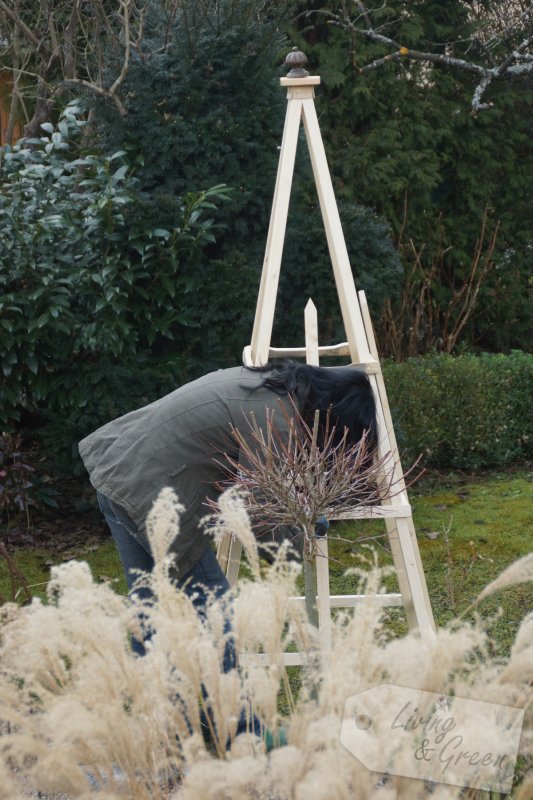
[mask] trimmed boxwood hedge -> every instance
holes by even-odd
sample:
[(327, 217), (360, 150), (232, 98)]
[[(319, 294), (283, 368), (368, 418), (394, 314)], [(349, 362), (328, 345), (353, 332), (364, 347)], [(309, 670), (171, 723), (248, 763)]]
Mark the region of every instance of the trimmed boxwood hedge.
[(383, 370), (399, 448), (404, 455), (406, 464), (421, 454), (425, 465), (443, 468), (469, 469), (503, 466), (532, 456), (533, 418), (531, 411), (533, 376), (533, 355), (514, 350), (510, 355), (489, 354), (453, 356), (443, 355), (411, 359), (402, 363), (383, 363)]
[[(504, 466), (533, 457), (533, 416), (531, 412), (533, 377), (533, 355), (514, 350), (509, 356), (492, 354), (452, 356), (444, 355), (410, 359), (401, 363), (383, 361), (382, 367), (397, 440), (405, 468), (421, 454), (423, 466), (469, 470)], [(37, 432), (43, 452), (55, 466), (70, 471), (83, 472), (77, 449), (77, 441), (110, 419), (156, 399), (189, 378), (163, 364), (139, 363), (135, 369), (130, 364), (118, 365), (100, 360), (96, 374), (82, 365), (71, 376), (88, 398), (85, 408), (80, 409), (76, 387), (69, 394), (61, 415), (48, 410)]]

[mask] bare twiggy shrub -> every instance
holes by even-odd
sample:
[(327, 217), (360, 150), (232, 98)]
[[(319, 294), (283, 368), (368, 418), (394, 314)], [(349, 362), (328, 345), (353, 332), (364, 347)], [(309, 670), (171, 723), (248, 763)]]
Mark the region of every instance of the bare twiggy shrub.
[[(403, 233), (407, 219), (407, 193), (404, 205), (404, 220), (398, 243), (407, 265), (401, 297), (394, 308), (389, 298), (385, 301), (379, 321), (383, 353), (397, 361), (435, 351), (453, 353), (465, 329), (477, 312), (477, 301), (489, 275), (494, 268), (494, 255), (499, 228), (499, 221), (491, 225), (488, 208), (484, 209), (479, 233), (467, 273), (459, 279), (447, 263), (448, 254), (452, 247), (445, 245), (443, 220), (439, 219), (438, 225), (439, 239), (434, 255), (429, 255), (424, 244), (419, 246), (411, 239), (404, 241)], [(443, 286), (446, 286), (447, 297), (443, 302)]]
[[(438, 631), (433, 641), (422, 641), (416, 633), (391, 639), (384, 622), (384, 611), (369, 603), (334, 618), (332, 650), (328, 655), (318, 653), (317, 633), (299, 607), (290, 603), (299, 569), (285, 558), (283, 547), (264, 576), (256, 570), (254, 581), (240, 581), (231, 614), (237, 651), (266, 652), (274, 666), (238, 668), (224, 675), (221, 664), (228, 633), (223, 620), (228, 609), (213, 599), (202, 622), (188, 597), (172, 585), (168, 546), (178, 532), (179, 504), (167, 490), (155, 506), (147, 524), (157, 565), (148, 583), (154, 595), (153, 602), (129, 601), (114, 594), (106, 584), (95, 584), (85, 563), (72, 562), (53, 569), (48, 605), (36, 600), (29, 606), (4, 605), (0, 617), (0, 799), (17, 800), (16, 770), (30, 778), (36, 789), (88, 800), (96, 795), (107, 800), (175, 797), (180, 800), (250, 799), (414, 800), (428, 796), (425, 783), (391, 775), (379, 786), (380, 775), (368, 770), (340, 744), (339, 736), (345, 701), (353, 694), (384, 683), (527, 708), (520, 750), (525, 758), (533, 755), (531, 693), (532, 615), (524, 619), (508, 660), (493, 657), (480, 615), (473, 624), (459, 620)], [(241, 709), (252, 710), (272, 730), (280, 720), (277, 701), (281, 685), (290, 688), (282, 653), (292, 641), (299, 649), (317, 653), (297, 697), (289, 695), (290, 714), (283, 719), (290, 744), (268, 755), (249, 746), (246, 737), (234, 737)], [(222, 499), (225, 516), (251, 552), (251, 563), (257, 563), (242, 500), (236, 491)], [(129, 634), (138, 633), (140, 612), (153, 633), (144, 658), (132, 654)], [(485, 797), (483, 793), (437, 783), (430, 797), (440, 800)], [(372, 563), (363, 566), (358, 573), (368, 593), (379, 591), (383, 574)], [(201, 732), (200, 706), (209, 705), (214, 746), (207, 747)], [(386, 754), (390, 748), (390, 734), (380, 745)], [(234, 740), (232, 749), (226, 752), (226, 738)], [(168, 776), (176, 778), (173, 788), (168, 788)], [(527, 798), (526, 787), (517, 796)]]
[(369, 506), (391, 497), (396, 491), (393, 459), (390, 453), (374, 459), (367, 433), (355, 445), (349, 442), (345, 431), (339, 443), (336, 429), (327, 421), (319, 444), (319, 417), (317, 411), (312, 428), (307, 424), (293, 403), (291, 413), (280, 404), (280, 412), (284, 418), (280, 426), (276, 425), (275, 410), (268, 410), (265, 430), (253, 425), (250, 431), (232, 430), (239, 447), (239, 460), (226, 457), (231, 469), (231, 479), (246, 492), (247, 510), (259, 529), (293, 525), (305, 534), (304, 557), (311, 558), (315, 551), (315, 526), (319, 517), (337, 515), (360, 506)]
[(274, 409), (268, 410), (265, 429), (260, 429), (253, 418), (248, 430), (233, 429), (233, 435), (239, 447), (239, 459), (226, 456), (233, 481), (243, 491), (249, 513), (255, 524), (258, 534), (271, 531), (273, 527), (287, 527), (303, 534), (303, 550), (306, 608), (309, 620), (317, 626), (315, 561), (317, 556), (316, 523), (322, 517), (340, 518), (348, 512), (353, 515), (360, 508), (374, 506), (373, 513), (379, 517), (381, 502), (390, 498), (404, 487), (403, 479), (398, 477), (391, 452), (379, 457), (370, 445), (370, 433), (365, 431), (360, 441), (351, 444), (346, 428), (341, 438), (327, 417), (324, 430), (320, 429), (319, 411), (315, 413), (313, 426), (308, 425), (292, 400), (290, 411), (280, 404), (281, 425), (276, 422)]

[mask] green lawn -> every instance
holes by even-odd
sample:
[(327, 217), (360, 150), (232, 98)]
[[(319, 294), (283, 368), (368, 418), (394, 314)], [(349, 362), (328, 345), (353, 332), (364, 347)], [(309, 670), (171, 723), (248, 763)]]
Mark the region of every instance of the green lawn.
[[(11, 553), (18, 567), (25, 576), (33, 595), (44, 599), (46, 595), (46, 585), (50, 575), (50, 569), (52, 565), (59, 564), (72, 558), (88, 562), (94, 577), (102, 581), (111, 581), (116, 590), (122, 593), (126, 594), (126, 585), (119, 559), (114, 545), (111, 538), (101, 544), (73, 548), (63, 555), (46, 549), (36, 548), (13, 549)], [(8, 577), (8, 573), (5, 562), (0, 559), (0, 595), (4, 597), (11, 597), (11, 588)], [(23, 593), (19, 587), (18, 592), (19, 599), (23, 600)]]
[[(531, 536), (533, 528), (533, 513), (531, 476), (524, 472), (513, 474), (493, 474), (482, 479), (450, 477), (441, 482), (429, 481), (409, 493), (425, 576), (436, 622), (443, 625), (466, 610), (484, 587), (512, 562), (531, 551)], [(356, 590), (355, 579), (343, 576), (344, 567), (358, 562), (358, 553), (365, 553), (360, 541), (363, 536), (379, 536), (376, 546), (381, 564), (393, 564), (387, 545), (383, 521), (338, 524), (334, 527), (331, 539), (337, 534), (347, 541), (331, 542), (330, 552), (341, 563), (330, 563), (332, 593), (351, 593)], [(533, 610), (533, 587), (530, 583), (513, 587), (483, 601), (477, 609), (484, 619), (494, 618), (489, 627), (497, 649), (505, 656), (512, 642), (520, 621), (528, 611)], [(393, 574), (386, 582), (388, 591), (399, 591)], [(398, 630), (406, 629), (399, 614)]]
[[(427, 478), (409, 492), (430, 597), (437, 624), (442, 625), (465, 610), (485, 585), (516, 559), (530, 552), (533, 517), (531, 498), (531, 476), (524, 472), (494, 473), (477, 478), (451, 475), (444, 478)], [(364, 554), (363, 540), (373, 536), (381, 565), (392, 563), (382, 520), (370, 522), (333, 523), (330, 535), (330, 573), (332, 593), (353, 593), (357, 591), (356, 578), (343, 575), (347, 567), (359, 564), (358, 554)], [(533, 586), (529, 583), (508, 589), (484, 601), (478, 608), (483, 617), (492, 618), (490, 629), (497, 650), (503, 657), (507, 653), (521, 619), (533, 606)], [(87, 561), (98, 580), (111, 580), (117, 591), (125, 593), (126, 589), (119, 561), (111, 540), (102, 544), (68, 550), (68, 556)], [(66, 557), (45, 550), (25, 549), (14, 551), (15, 562), (26, 576), (36, 596), (44, 597), (51, 564), (63, 561)], [(5, 597), (11, 593), (5, 563), (0, 560), (0, 593)], [(391, 611), (394, 629), (400, 632), (406, 629), (402, 611)], [(387, 590), (397, 591), (395, 575), (387, 579)]]

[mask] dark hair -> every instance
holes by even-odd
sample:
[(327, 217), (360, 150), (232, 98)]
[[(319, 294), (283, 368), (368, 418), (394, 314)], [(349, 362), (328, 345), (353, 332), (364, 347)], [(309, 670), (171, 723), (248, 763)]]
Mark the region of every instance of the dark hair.
[(352, 444), (359, 442), (365, 430), (367, 434), (367, 443), (371, 451), (375, 449), (377, 442), (377, 429), (376, 404), (371, 384), (365, 373), (351, 366), (337, 367), (319, 367), (295, 362), (283, 359), (276, 362), (270, 362), (264, 367), (248, 367), (252, 370), (267, 373), (259, 386), (268, 388), (280, 395), (291, 395), (306, 423), (312, 427), (315, 410), (319, 410), (322, 429), (330, 412), (330, 424), (336, 427), (336, 440), (340, 441), (346, 428), (348, 432), (348, 441)]

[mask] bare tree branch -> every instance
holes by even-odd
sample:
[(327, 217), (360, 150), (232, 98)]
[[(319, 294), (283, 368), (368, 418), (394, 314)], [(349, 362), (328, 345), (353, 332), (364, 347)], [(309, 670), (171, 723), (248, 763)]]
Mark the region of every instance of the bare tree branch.
[[(131, 0), (116, 0), (112, 3), (96, 0), (0, 0), (0, 23), (4, 48), (0, 50), (0, 67), (12, 70), (15, 96), (14, 107), (22, 100), (21, 86), (17, 83), (13, 44), (17, 35), (21, 43), (20, 48), (24, 58), (25, 75), (31, 74), (34, 79), (33, 95), (35, 102), (33, 117), (24, 128), (25, 136), (39, 135), (41, 124), (50, 119), (54, 100), (71, 88), (78, 87), (111, 100), (122, 116), (127, 112), (120, 93), (130, 68), (132, 47), (141, 54), (143, 27), (146, 7)], [(24, 91), (31, 91), (25, 80)]]
[[(424, 266), (424, 245), (417, 248), (412, 240), (406, 243), (398, 242), (400, 249), (407, 247), (412, 265), (405, 275), (405, 282), (399, 306), (394, 313), (390, 300), (385, 301), (380, 321), (383, 331), (385, 352), (398, 360), (436, 349), (448, 353), (453, 352), (461, 332), (476, 313), (478, 295), (494, 265), (494, 252), (499, 231), (499, 221), (494, 221), (489, 231), (489, 209), (484, 208), (480, 231), (472, 256), (470, 267), (459, 285), (454, 275), (447, 274), (445, 256), (452, 247), (444, 247), (442, 242), (443, 226), (439, 225), (441, 237), (436, 253), (428, 265)], [(449, 295), (444, 301), (440, 292), (434, 290), (437, 284), (441, 287), (447, 283), (450, 291)]]
[[(492, 107), (492, 102), (483, 102), (484, 95), (490, 85), (495, 81), (533, 74), (533, 53), (530, 52), (533, 40), (530, 31), (533, 24), (533, 3), (518, 11), (514, 8), (514, 17), (503, 14), (501, 18), (494, 15), (486, 21), (482, 14), (487, 13), (486, 9), (476, 9), (481, 30), (485, 23), (485, 33), (490, 35), (488, 40), (477, 34), (466, 40), (477, 44), (480, 51), (484, 53), (490, 66), (449, 54), (408, 48), (384, 31), (394, 25), (389, 21), (378, 29), (373, 22), (373, 10), (369, 10), (363, 2), (356, 0), (355, 5), (360, 14), (353, 19), (344, 9), (338, 12), (324, 12), (329, 18), (330, 24), (344, 29), (355, 35), (385, 46), (390, 52), (360, 67), (359, 72), (363, 74), (391, 62), (420, 61), (477, 75), (479, 79), (472, 96), (472, 111), (476, 112)], [(525, 37), (520, 44), (510, 45), (516, 36), (525, 33)], [(445, 44), (448, 50), (465, 40)], [(497, 47), (502, 51), (497, 58), (495, 53)], [(385, 2), (379, 10), (385, 7)]]
[(131, 0), (123, 0), (120, 4), (123, 11), (123, 25), (124, 47), (124, 54), (122, 67), (119, 74), (109, 90), (109, 95), (113, 96), (125, 79), (129, 67), (130, 51), (130, 6), (132, 5)]
[(100, 86), (92, 82), (77, 78), (71, 78), (62, 81), (61, 86), (70, 85), (76, 85), (89, 90), (95, 94), (112, 100), (116, 106), (120, 114), (124, 117), (127, 113), (127, 110), (120, 98), (115, 92)]
[(20, 30), (25, 37), (35, 48), (37, 50), (41, 49), (41, 42), (29, 27), (25, 23), (17, 13), (4, 2), (4, 0), (0, 0), (0, 10), (4, 12)]

